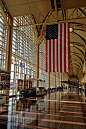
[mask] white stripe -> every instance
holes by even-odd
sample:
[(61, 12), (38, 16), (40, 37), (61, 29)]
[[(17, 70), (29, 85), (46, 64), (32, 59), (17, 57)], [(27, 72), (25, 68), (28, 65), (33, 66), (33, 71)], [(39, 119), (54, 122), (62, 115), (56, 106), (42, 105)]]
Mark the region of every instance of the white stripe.
[(48, 44), (47, 42), (48, 48), (48, 73), (49, 71), (49, 40), (47, 40)]
[(57, 72), (57, 39), (55, 39), (55, 72)]
[(68, 72), (68, 23), (66, 23), (66, 72)]
[(64, 23), (62, 23), (62, 72), (64, 72)]
[(53, 39), (51, 39), (51, 72), (53, 72)]
[(60, 72), (60, 24), (58, 24), (58, 72)]

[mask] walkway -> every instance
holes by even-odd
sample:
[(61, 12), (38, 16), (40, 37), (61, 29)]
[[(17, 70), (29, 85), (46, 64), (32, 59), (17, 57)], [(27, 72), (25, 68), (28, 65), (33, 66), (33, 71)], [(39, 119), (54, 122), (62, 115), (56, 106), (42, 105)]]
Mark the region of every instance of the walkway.
[[(1, 104), (0, 109), (0, 129), (86, 129), (86, 125), (85, 121), (86, 117), (84, 116), (81, 104), (79, 100), (79, 98), (78, 94), (75, 93), (59, 92), (60, 91), (52, 93), (46, 95), (46, 96), (39, 98), (28, 98), (25, 100), (19, 100), (19, 98), (14, 98), (16, 97), (11, 98), (10, 97), (8, 101), (1, 101), (0, 104)], [(4, 102), (6, 103), (3, 103)]]

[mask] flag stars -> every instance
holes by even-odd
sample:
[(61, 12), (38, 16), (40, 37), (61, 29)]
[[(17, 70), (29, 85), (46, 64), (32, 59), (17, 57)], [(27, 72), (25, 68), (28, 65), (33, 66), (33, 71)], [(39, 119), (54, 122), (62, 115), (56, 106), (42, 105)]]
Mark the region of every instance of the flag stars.
[(47, 26), (46, 37), (47, 40), (53, 39), (57, 39), (58, 37), (58, 25), (57, 24), (55, 25), (49, 25)]

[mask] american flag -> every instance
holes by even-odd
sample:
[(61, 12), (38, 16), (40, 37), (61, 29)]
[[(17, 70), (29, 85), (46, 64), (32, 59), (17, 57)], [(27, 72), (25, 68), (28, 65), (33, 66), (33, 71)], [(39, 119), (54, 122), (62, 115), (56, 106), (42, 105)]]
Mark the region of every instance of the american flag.
[(46, 35), (46, 72), (70, 72), (70, 36), (69, 27), (69, 23), (60, 23), (62, 24), (48, 25), (47, 24)]

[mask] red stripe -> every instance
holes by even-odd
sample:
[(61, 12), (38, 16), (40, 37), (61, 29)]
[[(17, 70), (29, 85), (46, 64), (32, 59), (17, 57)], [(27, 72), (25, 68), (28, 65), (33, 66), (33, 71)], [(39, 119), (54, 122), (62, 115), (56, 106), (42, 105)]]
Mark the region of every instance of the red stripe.
[(58, 71), (58, 39), (56, 40), (57, 42), (57, 55), (56, 53), (57, 57), (57, 73)]
[(68, 72), (70, 72), (70, 37), (69, 26), (69, 22), (68, 24)]
[(51, 40), (49, 40), (49, 72), (51, 72)]
[(53, 72), (55, 72), (55, 39), (53, 39)]
[(48, 50), (47, 45), (47, 39), (46, 42), (46, 73), (48, 71), (47, 66), (48, 58), (47, 51), (48, 53), (47, 48)]
[(64, 23), (64, 72), (66, 72), (66, 23)]
[(62, 72), (62, 24), (60, 24), (60, 72)]

